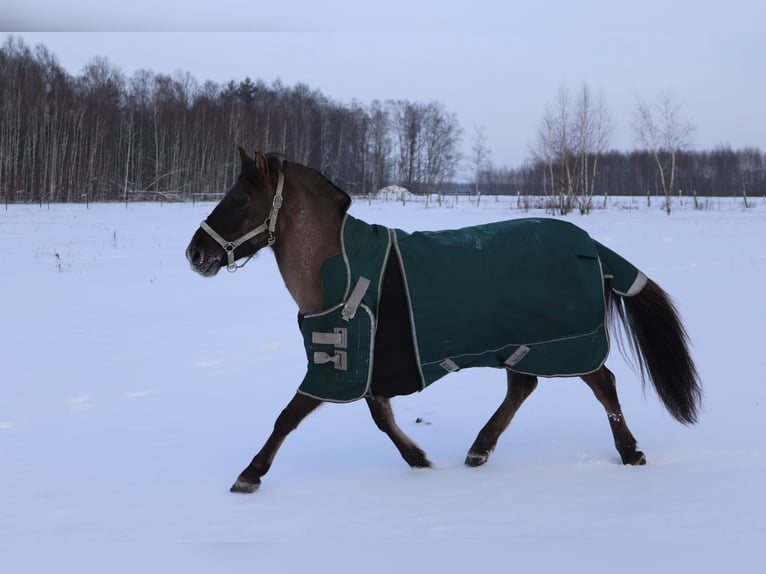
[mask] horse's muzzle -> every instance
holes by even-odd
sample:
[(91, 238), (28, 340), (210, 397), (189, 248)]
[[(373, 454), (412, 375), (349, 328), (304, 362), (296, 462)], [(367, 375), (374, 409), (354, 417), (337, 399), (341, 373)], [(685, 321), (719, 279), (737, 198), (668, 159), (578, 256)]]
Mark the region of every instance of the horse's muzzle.
[(224, 259), (219, 251), (211, 252), (203, 247), (195, 236), (190, 243), (186, 250), (186, 257), (194, 271), (205, 277), (211, 277), (217, 274), (224, 263)]

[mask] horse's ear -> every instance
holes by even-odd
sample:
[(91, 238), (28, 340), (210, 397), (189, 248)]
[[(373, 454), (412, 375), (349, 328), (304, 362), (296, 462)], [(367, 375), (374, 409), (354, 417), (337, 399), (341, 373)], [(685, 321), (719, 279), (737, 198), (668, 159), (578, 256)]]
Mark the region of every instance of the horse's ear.
[(268, 170), (268, 160), (264, 154), (260, 152), (256, 152), (255, 157), (256, 168), (261, 174), (265, 176)]
[(252, 163), (253, 163), (253, 159), (249, 157), (247, 153), (242, 147), (238, 147), (238, 149), (240, 156), (243, 168)]

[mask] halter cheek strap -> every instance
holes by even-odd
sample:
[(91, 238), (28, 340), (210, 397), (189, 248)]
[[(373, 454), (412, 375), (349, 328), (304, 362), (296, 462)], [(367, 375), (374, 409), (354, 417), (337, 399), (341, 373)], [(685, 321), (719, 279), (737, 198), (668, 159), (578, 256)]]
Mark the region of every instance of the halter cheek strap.
[(275, 230), (279, 211), (283, 203), (283, 199), (282, 194), (284, 182), (284, 176), (281, 170), (279, 172), (276, 192), (273, 200), (271, 209), (268, 217), (264, 223), (233, 241), (228, 241), (219, 234), (205, 221), (201, 222), (200, 227), (206, 232), (223, 248), (227, 255), (227, 271), (233, 272), (240, 267), (244, 266), (250, 258), (241, 265), (237, 265), (235, 259), (234, 252), (237, 247), (263, 233), (268, 231), (268, 245), (271, 246), (276, 242)]

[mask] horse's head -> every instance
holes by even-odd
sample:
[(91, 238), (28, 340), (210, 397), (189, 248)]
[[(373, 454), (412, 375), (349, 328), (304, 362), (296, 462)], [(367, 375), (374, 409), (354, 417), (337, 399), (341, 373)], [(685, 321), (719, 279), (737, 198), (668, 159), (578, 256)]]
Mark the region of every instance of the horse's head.
[(274, 243), (276, 222), (282, 199), (283, 175), (279, 169), (270, 168), (268, 158), (259, 152), (251, 159), (243, 149), (239, 148), (242, 165), (240, 174), (237, 180), (195, 233), (186, 251), (186, 256), (194, 271), (206, 277), (213, 276), (224, 266), (231, 271), (237, 269), (236, 260), (245, 257), (250, 257), (263, 247)]

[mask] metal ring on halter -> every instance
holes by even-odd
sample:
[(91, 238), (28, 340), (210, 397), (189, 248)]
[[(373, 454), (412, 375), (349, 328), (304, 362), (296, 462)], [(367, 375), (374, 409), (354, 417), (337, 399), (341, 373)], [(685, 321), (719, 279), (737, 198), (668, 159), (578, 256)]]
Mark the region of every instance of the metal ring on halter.
[(228, 242), (222, 246), (227, 255), (227, 264), (226, 269), (231, 273), (235, 272), (238, 267), (236, 261), (234, 257), (234, 253), (236, 246), (232, 242)]
[(252, 257), (252, 255), (246, 259), (243, 263), (239, 264), (235, 262), (229, 263), (226, 266), (227, 271), (231, 273), (233, 273), (238, 269), (244, 267), (244, 266)]

